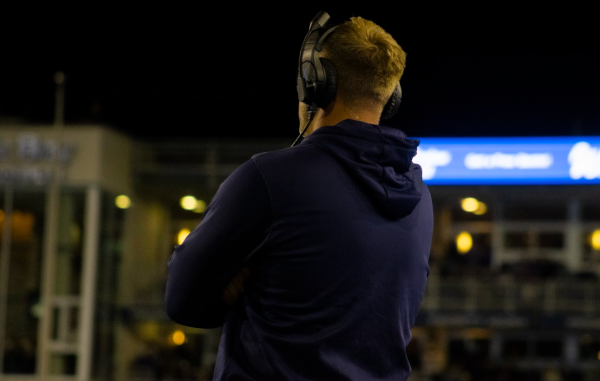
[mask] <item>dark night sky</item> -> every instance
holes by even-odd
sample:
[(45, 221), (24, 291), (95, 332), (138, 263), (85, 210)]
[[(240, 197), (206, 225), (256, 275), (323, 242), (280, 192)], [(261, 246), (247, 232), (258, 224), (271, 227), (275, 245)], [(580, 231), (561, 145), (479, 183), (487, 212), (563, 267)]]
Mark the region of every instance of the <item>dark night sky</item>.
[(407, 67), (401, 82), (404, 95), (399, 113), (387, 123), (399, 127), (412, 136), (489, 136), (600, 135), (600, 28), (593, 5), (578, 7), (575, 2), (562, 2), (562, 6), (546, 4), (540, 7), (483, 2), (479, 5), (436, 4), (428, 2), (408, 6), (398, 2), (357, 6), (322, 3), (280, 5), (276, 8), (248, 2), (243, 5), (222, 2), (218, 5), (193, 5), (146, 3), (135, 9), (91, 3), (69, 8), (4, 10), (0, 54), (0, 116), (21, 118), (30, 123), (52, 123), (54, 107), (53, 73), (59, 69), (67, 75), (65, 119), (67, 123), (102, 123), (141, 139), (192, 138), (215, 137), (295, 139), (298, 128), (295, 76), (299, 49), (311, 19), (320, 9), (329, 12), (333, 24), (356, 14), (375, 21), (392, 34), (407, 53)]

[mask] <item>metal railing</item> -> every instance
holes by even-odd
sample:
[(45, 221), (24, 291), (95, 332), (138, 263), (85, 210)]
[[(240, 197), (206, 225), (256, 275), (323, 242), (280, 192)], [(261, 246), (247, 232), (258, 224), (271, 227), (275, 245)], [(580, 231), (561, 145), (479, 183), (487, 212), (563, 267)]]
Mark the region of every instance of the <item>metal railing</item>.
[[(525, 313), (532, 312), (545, 314), (582, 315), (589, 315), (600, 316), (600, 282), (596, 280), (565, 279), (559, 278), (551, 280), (519, 280), (515, 278), (507, 278), (490, 276), (478, 278), (447, 278), (436, 276), (431, 276), (428, 282), (421, 310), (429, 312), (451, 312), (462, 313), (479, 312), (491, 314), (498, 313)], [(162, 283), (149, 290), (144, 290), (133, 305), (123, 306), (131, 311), (135, 315), (147, 319), (154, 318), (160, 320), (167, 319), (164, 309), (164, 292)]]
[(432, 277), (428, 283), (422, 309), (428, 311), (503, 312), (531, 312), (577, 314), (595, 314), (600, 313), (600, 282), (593, 280), (564, 279), (560, 278), (549, 280), (521, 280), (513, 277), (501, 278), (491, 277), (456, 279), (447, 279)]

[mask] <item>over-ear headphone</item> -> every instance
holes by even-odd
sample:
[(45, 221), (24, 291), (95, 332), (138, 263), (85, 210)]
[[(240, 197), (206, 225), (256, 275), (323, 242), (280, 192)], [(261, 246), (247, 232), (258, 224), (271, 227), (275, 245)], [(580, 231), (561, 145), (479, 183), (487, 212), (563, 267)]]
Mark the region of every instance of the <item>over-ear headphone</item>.
[[(325, 27), (330, 17), (328, 13), (321, 11), (313, 18), (309, 26), (309, 30), (304, 40), (301, 48), (298, 66), (297, 81), (298, 100), (309, 105), (309, 110), (316, 111), (316, 108), (324, 108), (332, 101), (335, 96), (337, 83), (336, 72), (335, 68), (331, 62), (324, 58), (320, 58), (318, 53), (322, 51), (322, 43), (327, 36), (337, 28), (337, 26)], [(389, 119), (394, 116), (398, 109), (401, 102), (402, 94), (400, 83), (398, 83), (382, 112), (381, 119)]]

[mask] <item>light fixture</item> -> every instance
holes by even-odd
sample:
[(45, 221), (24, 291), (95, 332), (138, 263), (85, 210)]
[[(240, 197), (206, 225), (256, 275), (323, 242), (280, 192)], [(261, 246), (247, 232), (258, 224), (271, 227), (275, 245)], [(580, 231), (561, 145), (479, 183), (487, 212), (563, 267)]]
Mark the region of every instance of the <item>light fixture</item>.
[(600, 229), (597, 229), (593, 231), (590, 236), (590, 246), (591, 246), (593, 250), (600, 251)]
[(115, 198), (115, 204), (118, 208), (122, 209), (126, 209), (130, 207), (131, 205), (131, 201), (129, 197), (125, 195), (120, 195)]
[(190, 195), (186, 195), (180, 199), (180, 205), (183, 209), (188, 210), (192, 210), (196, 209), (197, 201), (195, 197)]
[(487, 206), (486, 204), (482, 202), (478, 202), (478, 204), (477, 209), (472, 212), (477, 215), (481, 215), (485, 214), (487, 210)]
[(461, 206), (464, 211), (469, 212), (473, 212), (477, 210), (479, 203), (477, 199), (472, 197), (468, 197), (461, 200)]
[(472, 236), (467, 232), (461, 232), (456, 238), (456, 247), (459, 254), (465, 254), (471, 250), (473, 242), (472, 240)]
[(186, 340), (186, 336), (184, 332), (180, 330), (176, 330), (171, 334), (170, 339), (173, 344), (179, 346), (185, 343)]
[(206, 203), (204, 200), (198, 199), (197, 198), (195, 208), (192, 210), (196, 213), (203, 213), (206, 209), (207, 204)]
[(179, 245), (181, 245), (185, 239), (190, 233), (190, 230), (186, 228), (184, 228), (179, 231), (177, 241)]

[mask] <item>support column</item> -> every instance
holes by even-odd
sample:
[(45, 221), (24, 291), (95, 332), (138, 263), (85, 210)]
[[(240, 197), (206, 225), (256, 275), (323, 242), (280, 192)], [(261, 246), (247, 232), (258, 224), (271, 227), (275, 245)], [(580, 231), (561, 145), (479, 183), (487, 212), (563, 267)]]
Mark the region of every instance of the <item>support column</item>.
[(96, 291), (96, 284), (98, 269), (99, 239), (100, 231), (101, 196), (101, 191), (98, 185), (88, 187), (86, 197), (84, 231), (82, 272), (79, 316), (78, 345), (77, 353), (78, 357), (76, 373), (77, 380), (90, 380), (92, 377), (92, 365), (94, 322)]
[(4, 355), (6, 347), (6, 334), (7, 318), (8, 296), (9, 276), (11, 245), (12, 209), (13, 211), (13, 189), (11, 185), (5, 186), (4, 209), (4, 216), (2, 236), (2, 247), (0, 253), (1, 258), (0, 263), (0, 378), (4, 370)]
[(568, 333), (564, 339), (563, 360), (570, 366), (576, 364), (579, 360), (579, 336), (575, 333)]
[(565, 252), (564, 263), (566, 268), (571, 272), (575, 272), (580, 271), (582, 266), (583, 252), (582, 238), (583, 232), (581, 217), (581, 202), (577, 199), (570, 199), (567, 206), (568, 208), (568, 219), (565, 231)]
[(44, 228), (44, 247), (42, 265), (42, 276), (40, 293), (41, 297), (41, 313), (39, 318), (38, 335), (38, 341), (39, 339), (36, 369), (37, 374), (40, 379), (47, 379), (50, 374), (50, 363), (51, 351), (50, 353), (53, 313), (53, 302), (55, 281), (58, 233), (59, 191), (59, 184), (58, 173), (55, 172), (51, 184), (47, 193)]
[(492, 252), (491, 263), (492, 269), (499, 269), (505, 260), (504, 256), (505, 244), (505, 230), (503, 214), (504, 203), (496, 201), (494, 205), (493, 214), (493, 219), (491, 239), (491, 246)]
[(56, 85), (54, 122), (53, 123), (53, 131), (57, 142), (52, 175), (47, 194), (43, 240), (44, 242), (41, 287), (40, 291), (41, 313), (38, 325), (38, 349), (36, 369), (37, 375), (42, 379), (48, 379), (50, 371), (52, 322), (53, 318), (53, 302), (57, 251), (60, 195), (60, 180), (61, 172), (59, 154), (63, 131), (64, 121), (65, 77), (64, 72), (55, 72), (54, 79)]

